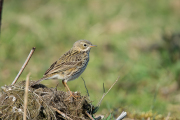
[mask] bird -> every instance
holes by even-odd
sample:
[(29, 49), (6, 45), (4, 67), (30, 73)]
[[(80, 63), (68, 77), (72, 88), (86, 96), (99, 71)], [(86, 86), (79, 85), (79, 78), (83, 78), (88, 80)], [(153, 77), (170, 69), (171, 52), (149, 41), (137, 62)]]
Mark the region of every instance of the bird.
[(36, 81), (31, 85), (33, 86), (39, 83), (44, 80), (51, 79), (61, 79), (64, 86), (70, 92), (70, 96), (72, 96), (74, 97), (67, 84), (68, 81), (71, 81), (77, 78), (83, 73), (87, 66), (89, 61), (89, 54), (92, 47), (96, 47), (96, 45), (93, 45), (90, 41), (86, 40), (79, 40), (74, 43), (72, 48), (64, 54), (56, 61), (50, 66), (44, 74), (42, 78)]

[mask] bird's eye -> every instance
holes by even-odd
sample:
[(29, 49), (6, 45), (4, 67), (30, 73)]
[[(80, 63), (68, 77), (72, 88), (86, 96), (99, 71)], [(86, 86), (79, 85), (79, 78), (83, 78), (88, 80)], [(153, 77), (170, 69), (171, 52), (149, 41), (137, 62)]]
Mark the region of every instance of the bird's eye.
[(84, 44), (84, 48), (85, 47), (88, 45)]

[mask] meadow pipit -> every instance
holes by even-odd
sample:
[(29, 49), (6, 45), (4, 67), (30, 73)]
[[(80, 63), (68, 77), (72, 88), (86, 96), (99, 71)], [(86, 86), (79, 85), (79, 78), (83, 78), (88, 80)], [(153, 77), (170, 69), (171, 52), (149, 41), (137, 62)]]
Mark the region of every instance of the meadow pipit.
[(55, 62), (51, 65), (49, 69), (45, 72), (44, 77), (40, 79), (33, 84), (34, 85), (42, 81), (42, 80), (51, 79), (61, 79), (63, 84), (68, 90), (70, 92), (71, 96), (73, 96), (68, 86), (67, 87), (67, 82), (75, 79), (79, 77), (83, 72), (86, 68), (89, 61), (89, 53), (91, 48), (96, 46), (97, 45), (92, 45), (92, 43), (86, 40), (78, 40), (80, 41), (76, 41), (71, 49), (63, 55)]

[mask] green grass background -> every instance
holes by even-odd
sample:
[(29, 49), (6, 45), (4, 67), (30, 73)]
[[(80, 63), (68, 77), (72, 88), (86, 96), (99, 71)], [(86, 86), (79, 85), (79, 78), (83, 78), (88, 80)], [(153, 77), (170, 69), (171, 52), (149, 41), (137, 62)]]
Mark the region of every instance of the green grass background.
[[(31, 80), (39, 80), (52, 63), (57, 60), (60, 56), (71, 48), (74, 42), (80, 39), (86, 39), (90, 41), (98, 47), (92, 49), (90, 55), (90, 60), (87, 68), (84, 73), (79, 78), (74, 81), (68, 82), (68, 85), (72, 91), (81, 91), (85, 96), (86, 92), (81, 77), (85, 79), (87, 87), (89, 91), (90, 98), (95, 106), (100, 99), (103, 93), (103, 82), (107, 91), (117, 78), (121, 76), (117, 83), (102, 101), (100, 109), (97, 113), (107, 115), (115, 110), (115, 108), (125, 108), (131, 112), (135, 111), (146, 112), (151, 110), (155, 113), (161, 114), (165, 116), (169, 113), (173, 116), (179, 117), (178, 115), (180, 107), (180, 92), (177, 88), (176, 76), (180, 66), (180, 62), (164, 65), (161, 63), (168, 57), (164, 57), (157, 51), (145, 52), (153, 44), (162, 44), (162, 34), (169, 32), (179, 33), (180, 29), (180, 0), (156, 0), (158, 1), (142, 0), (131, 1), (125, 0), (91, 0), (87, 1), (83, 0), (60, 0), (34, 0), (4, 0), (3, 10), (0, 46), (0, 85), (2, 86), (11, 84), (29, 53), (32, 47), (36, 47), (36, 50), (31, 59), (28, 65), (19, 79), (24, 80), (29, 72), (31, 73)], [(41, 82), (49, 87), (55, 87), (60, 80), (49, 80)], [(65, 89), (61, 83), (58, 89)]]

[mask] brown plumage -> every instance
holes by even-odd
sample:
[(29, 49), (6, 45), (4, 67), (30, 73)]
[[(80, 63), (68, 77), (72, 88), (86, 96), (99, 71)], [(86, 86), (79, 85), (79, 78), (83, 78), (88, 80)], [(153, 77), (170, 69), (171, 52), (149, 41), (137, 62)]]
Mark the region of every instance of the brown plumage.
[(70, 91), (69, 88), (66, 83), (69, 81), (73, 80), (77, 78), (82, 74), (86, 67), (89, 61), (89, 53), (91, 48), (96, 46), (94, 45), (92, 45), (91, 42), (90, 42), (86, 40), (78, 40), (80, 41), (76, 41), (71, 49), (63, 55), (55, 62), (51, 65), (49, 69), (45, 72), (44, 77), (40, 79), (33, 84), (34, 85), (42, 81), (42, 80), (51, 79), (61, 79), (65, 87)]

